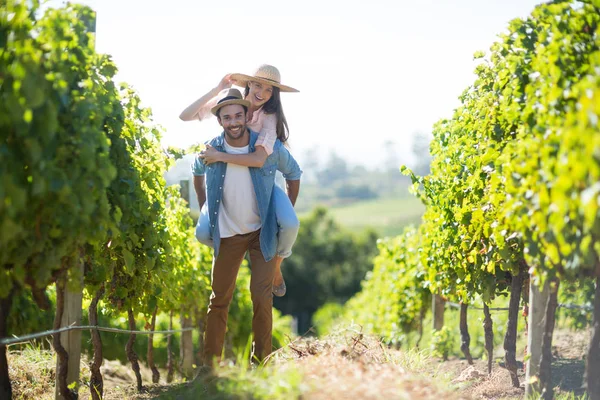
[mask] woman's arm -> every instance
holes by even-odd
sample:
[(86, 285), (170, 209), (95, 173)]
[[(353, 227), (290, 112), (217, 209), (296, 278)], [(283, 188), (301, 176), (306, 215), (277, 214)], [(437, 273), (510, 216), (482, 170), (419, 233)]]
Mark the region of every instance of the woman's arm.
[(232, 83), (231, 79), (229, 74), (224, 77), (216, 87), (212, 89), (207, 93), (191, 104), (181, 112), (179, 118), (184, 121), (191, 121), (197, 119), (202, 119), (201, 111), (206, 111), (202, 114), (208, 114), (206, 109), (208, 104), (212, 99), (216, 97), (221, 90), (231, 87)]
[(268, 156), (267, 152), (263, 146), (257, 146), (254, 152), (246, 154), (230, 154), (218, 151), (212, 147), (207, 146), (206, 150), (199, 155), (203, 159), (204, 163), (208, 165), (215, 162), (220, 162), (231, 163), (243, 166), (259, 168), (263, 166)]

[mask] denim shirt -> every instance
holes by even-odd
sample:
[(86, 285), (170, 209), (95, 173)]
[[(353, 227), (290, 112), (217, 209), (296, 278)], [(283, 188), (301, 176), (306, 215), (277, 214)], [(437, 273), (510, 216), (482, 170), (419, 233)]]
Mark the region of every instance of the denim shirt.
[[(273, 199), (273, 189), (277, 170), (281, 171), (286, 180), (299, 180), (302, 173), (298, 164), (281, 142), (277, 140), (272, 154), (268, 156), (262, 168), (249, 167), (251, 177), (257, 201), (261, 222), (260, 245), (265, 261), (269, 261), (275, 256), (277, 245), (277, 234), (278, 230)], [(197, 156), (192, 166), (193, 175), (198, 176), (206, 175), (207, 204), (209, 213), (210, 230), (214, 245), (215, 257), (218, 256), (220, 245), (220, 237), (218, 221), (223, 192), (223, 186), (227, 167), (227, 163), (219, 162), (207, 165)], [(225, 134), (223, 133), (207, 143), (219, 151), (225, 152), (224, 144)], [(249, 153), (254, 152), (258, 134), (249, 129), (250, 136), (249, 147)]]

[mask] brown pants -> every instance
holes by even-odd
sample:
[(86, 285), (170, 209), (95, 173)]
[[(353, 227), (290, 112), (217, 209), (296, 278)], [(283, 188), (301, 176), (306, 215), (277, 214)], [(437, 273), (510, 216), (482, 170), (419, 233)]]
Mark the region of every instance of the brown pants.
[(253, 305), (253, 313), (252, 328), (254, 339), (254, 356), (261, 360), (272, 352), (272, 284), (275, 268), (275, 258), (266, 263), (261, 251), (259, 238), (260, 230), (251, 233), (221, 239), (219, 254), (217, 258), (213, 259), (212, 274), (212, 292), (209, 305), (206, 325), (203, 356), (205, 365), (210, 365), (215, 358), (219, 360), (222, 353), (228, 316), (229, 307), (234, 292), (237, 275), (245, 254), (249, 250), (251, 266), (251, 279), (250, 288)]

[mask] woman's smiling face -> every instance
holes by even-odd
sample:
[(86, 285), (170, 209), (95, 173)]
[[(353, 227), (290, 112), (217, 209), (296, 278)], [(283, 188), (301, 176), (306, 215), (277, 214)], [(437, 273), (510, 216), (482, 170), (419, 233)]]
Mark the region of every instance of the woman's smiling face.
[(273, 86), (271, 85), (253, 81), (248, 82), (249, 91), (248, 96), (247, 95), (246, 100), (250, 101), (254, 107), (258, 109), (268, 101), (272, 97), (273, 91)]

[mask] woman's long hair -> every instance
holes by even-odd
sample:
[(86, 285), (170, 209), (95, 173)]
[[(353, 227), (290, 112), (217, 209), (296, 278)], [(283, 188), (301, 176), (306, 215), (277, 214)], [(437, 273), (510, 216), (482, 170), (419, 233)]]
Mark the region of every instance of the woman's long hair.
[[(273, 90), (271, 98), (262, 106), (263, 109), (266, 114), (275, 114), (276, 118), (276, 129), (277, 137), (281, 142), (285, 144), (289, 137), (289, 128), (283, 110), (280, 98), (280, 90), (277, 86), (273, 86)], [(247, 84), (244, 93), (244, 99), (248, 96), (250, 88)]]

